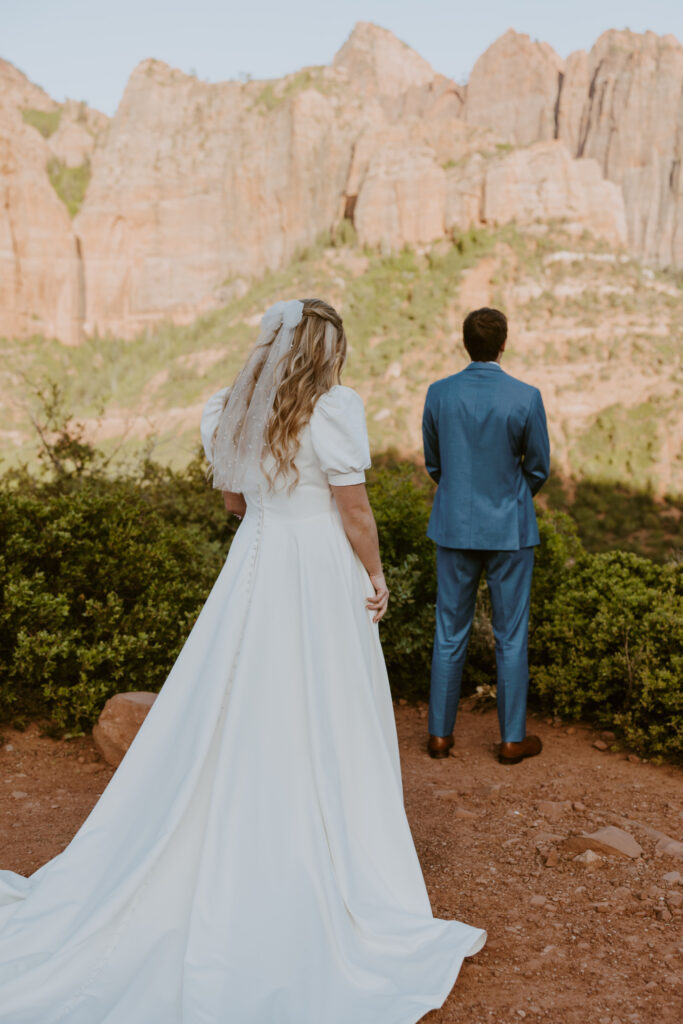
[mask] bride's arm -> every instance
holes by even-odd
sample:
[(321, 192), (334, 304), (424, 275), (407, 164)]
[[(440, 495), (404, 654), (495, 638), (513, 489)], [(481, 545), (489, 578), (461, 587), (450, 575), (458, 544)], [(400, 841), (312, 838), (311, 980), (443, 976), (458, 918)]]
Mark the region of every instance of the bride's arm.
[(367, 607), (374, 612), (373, 621), (377, 622), (382, 618), (387, 609), (389, 594), (384, 577), (380, 555), (377, 528), (364, 483), (345, 486), (331, 486), (347, 537), (368, 573), (375, 591), (375, 596), (367, 600)]
[(225, 507), (228, 512), (237, 515), (241, 520), (246, 512), (246, 502), (243, 494), (229, 491), (222, 491)]

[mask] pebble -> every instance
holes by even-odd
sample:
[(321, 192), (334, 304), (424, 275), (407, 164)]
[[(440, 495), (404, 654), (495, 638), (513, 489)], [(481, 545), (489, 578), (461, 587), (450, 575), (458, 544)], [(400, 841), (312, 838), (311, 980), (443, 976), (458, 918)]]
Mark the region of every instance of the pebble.
[(679, 892), (672, 892), (667, 895), (666, 899), (667, 903), (670, 908), (680, 908), (683, 904), (683, 893)]
[(570, 727), (566, 729), (566, 734), (569, 735), (573, 735), (576, 733), (576, 729), (574, 727)]
[(606, 913), (610, 911), (610, 907), (609, 903), (603, 902), (599, 902), (601, 903), (596, 903), (592, 905), (594, 910), (599, 913)]
[(590, 849), (586, 849), (584, 852), (573, 858), (574, 862), (588, 869), (597, 866), (601, 863), (603, 858)]
[(453, 816), (458, 819), (472, 819), (477, 817), (477, 812), (461, 807), (456, 807), (453, 813)]
[(666, 873), (662, 876), (662, 880), (669, 885), (674, 885), (680, 882), (682, 878), (681, 873), (677, 871), (671, 871)]
[(571, 810), (572, 805), (570, 801), (539, 801), (536, 806), (540, 814), (552, 821), (558, 821), (567, 811)]
[(575, 811), (586, 811), (586, 805), (580, 801), (574, 801), (572, 806)]
[(615, 741), (616, 737), (615, 733), (611, 731), (606, 730), (601, 732), (601, 739), (606, 742), (610, 743)]
[(665, 908), (658, 908), (655, 912), (656, 918), (661, 921), (668, 922), (672, 920), (672, 916), (671, 912), (668, 908), (664, 907)]
[(18, 799), (22, 799), (27, 797), (29, 793), (22, 791), (16, 790), (11, 792), (12, 798)]
[(545, 831), (539, 831), (534, 838), (534, 842), (537, 847), (550, 843), (558, 842), (563, 840), (567, 837), (556, 833)]
[(635, 764), (640, 763), (640, 758), (635, 754), (629, 754), (627, 758), (628, 762)]
[(625, 899), (630, 898), (632, 894), (630, 889), (625, 886), (619, 886), (614, 889), (613, 894), (615, 898), (620, 899)]
[(492, 798), (499, 797), (502, 786), (501, 782), (496, 784), (492, 784), (479, 786), (474, 789), (475, 794), (483, 797)]
[(553, 849), (554, 850), (550, 850), (545, 859), (545, 867), (554, 867), (558, 865), (560, 860), (559, 855), (557, 850)]
[(607, 743), (600, 739), (594, 741), (592, 745), (596, 749), (600, 751), (607, 751), (608, 747)]
[(566, 843), (567, 848), (579, 852), (591, 849), (607, 855), (615, 855), (625, 858), (636, 859), (640, 857), (643, 851), (632, 835), (624, 830), (614, 826), (607, 826), (587, 835), (571, 836)]
[(85, 763), (85, 759), (83, 756), (79, 756), (77, 759), (77, 761), (80, 765), (81, 764)]
[(677, 841), (663, 834), (655, 846), (655, 853), (665, 854), (674, 858), (683, 860), (683, 843)]
[(14, 750), (14, 746), (13, 745), (8, 743), (9, 744), (5, 744), (3, 748), (6, 752), (10, 752)]
[(531, 897), (530, 901), (530, 905), (534, 907), (541, 907), (545, 905), (547, 901), (546, 897), (540, 894), (536, 894)]

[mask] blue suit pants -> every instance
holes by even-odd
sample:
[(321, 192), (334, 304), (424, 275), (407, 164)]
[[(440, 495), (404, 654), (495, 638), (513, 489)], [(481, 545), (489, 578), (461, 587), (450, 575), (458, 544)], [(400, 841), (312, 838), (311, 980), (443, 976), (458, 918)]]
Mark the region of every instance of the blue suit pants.
[(526, 736), (526, 709), (528, 685), (528, 630), (531, 584), (534, 560), (534, 547), (528, 547), (513, 551), (462, 550), (437, 546), (437, 571), (438, 587), (429, 712), (429, 733), (438, 736), (449, 736), (453, 731), (460, 694), (462, 676), (474, 614), (479, 580), (485, 570), (491, 600), (497, 671), (497, 706), (502, 742), (519, 742)]

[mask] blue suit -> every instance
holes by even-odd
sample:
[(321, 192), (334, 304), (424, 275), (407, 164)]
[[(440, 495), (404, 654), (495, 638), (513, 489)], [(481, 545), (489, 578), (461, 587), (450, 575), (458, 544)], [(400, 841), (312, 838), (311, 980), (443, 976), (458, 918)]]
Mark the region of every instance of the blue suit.
[(485, 571), (492, 605), (492, 622), (496, 643), (498, 710), (502, 740), (515, 743), (525, 738), (528, 679), (527, 652), (529, 609), (534, 547), (540, 543), (533, 498), (549, 475), (549, 443), (545, 413), (540, 391), (506, 374), (497, 363), (473, 362), (461, 372), (429, 386), (422, 420), (426, 469), (438, 485), (427, 534), (437, 545), (438, 594), (430, 696), (429, 730), (432, 735), (449, 736), (453, 730), (480, 575)]

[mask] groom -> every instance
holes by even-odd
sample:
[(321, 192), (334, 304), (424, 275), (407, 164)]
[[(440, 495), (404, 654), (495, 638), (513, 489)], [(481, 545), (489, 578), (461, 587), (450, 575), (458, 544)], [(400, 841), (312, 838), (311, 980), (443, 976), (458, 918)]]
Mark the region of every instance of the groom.
[(472, 362), (461, 372), (431, 384), (427, 394), (423, 418), (423, 438), (427, 472), (438, 485), (427, 533), (437, 545), (438, 588), (429, 713), (429, 754), (436, 758), (447, 757), (451, 746), (463, 670), (480, 577), (485, 572), (492, 605), (492, 622), (496, 646), (498, 715), (501, 733), (500, 763), (513, 764), (540, 753), (543, 745), (537, 736), (526, 735), (526, 706), (528, 683), (527, 649), (530, 596), (535, 546), (540, 543), (533, 499), (549, 475), (549, 441), (541, 391), (506, 374), (500, 366), (507, 338), (507, 319), (499, 310), (484, 308), (470, 312), (463, 324), (464, 344)]

